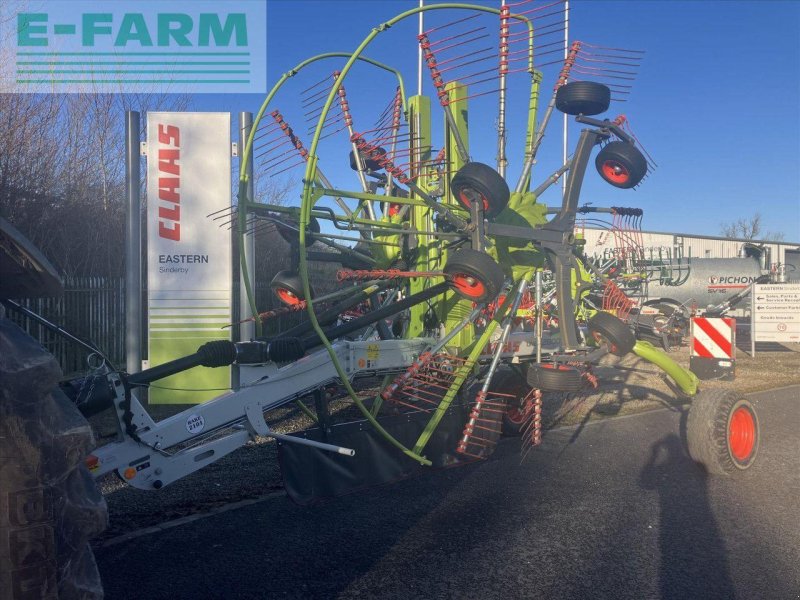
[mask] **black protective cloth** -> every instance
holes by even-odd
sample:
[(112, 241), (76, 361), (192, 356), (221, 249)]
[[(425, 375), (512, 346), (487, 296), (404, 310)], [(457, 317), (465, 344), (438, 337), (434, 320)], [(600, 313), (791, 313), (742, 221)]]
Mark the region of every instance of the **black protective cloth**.
[[(304, 505), (406, 478), (431, 467), (422, 466), (383, 439), (370, 423), (365, 420), (333, 426), (326, 436), (318, 427), (294, 435), (354, 449), (356, 456), (350, 457), (296, 444), (281, 442), (279, 446), (279, 460), (287, 494), (297, 503)], [(454, 453), (467, 416), (462, 406), (450, 407), (422, 454), (433, 463), (433, 468), (451, 467), (472, 461)], [(408, 415), (388, 416), (378, 420), (385, 429), (408, 448), (413, 446), (430, 418), (430, 413), (416, 413)]]

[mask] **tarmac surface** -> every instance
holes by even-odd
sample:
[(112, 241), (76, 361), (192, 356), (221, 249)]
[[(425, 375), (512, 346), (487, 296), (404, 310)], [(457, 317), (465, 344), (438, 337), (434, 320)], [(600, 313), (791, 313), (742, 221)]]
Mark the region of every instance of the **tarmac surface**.
[(95, 550), (108, 599), (303, 598), (529, 598), (800, 598), (800, 386), (749, 395), (757, 407), (763, 434), (756, 466), (737, 477), (709, 477), (686, 456), (681, 440), (681, 411), (660, 410), (545, 432), (544, 444), (530, 452), (521, 464), (518, 440), (505, 439), (489, 461), (439, 472), (309, 507), (298, 507), (280, 493), (257, 502), (106, 545)]

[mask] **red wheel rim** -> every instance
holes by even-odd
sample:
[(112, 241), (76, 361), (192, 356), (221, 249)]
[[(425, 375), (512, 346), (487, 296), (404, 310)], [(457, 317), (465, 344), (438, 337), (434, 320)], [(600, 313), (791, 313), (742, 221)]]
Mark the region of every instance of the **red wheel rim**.
[(301, 299), (295, 294), (291, 291), (285, 288), (276, 288), (276, 294), (282, 303), (289, 305), (296, 305), (300, 303)]
[(397, 203), (391, 203), (387, 212), (388, 216), (392, 217), (397, 215), (400, 212), (402, 205)]
[(480, 298), (486, 293), (486, 289), (482, 282), (474, 277), (466, 274), (459, 274), (452, 275), (452, 283), (457, 290), (462, 294), (470, 298)]
[(756, 429), (755, 420), (750, 410), (745, 407), (739, 407), (733, 413), (730, 420), (728, 435), (729, 446), (731, 453), (736, 460), (741, 462), (746, 460), (752, 454), (756, 441)]
[(614, 160), (606, 160), (602, 165), (602, 171), (604, 178), (613, 183), (620, 184), (626, 183), (630, 178), (630, 174), (627, 168), (622, 164)]
[[(465, 191), (459, 191), (459, 199), (463, 205), (467, 208), (471, 208), (471, 202), (467, 195), (466, 195)], [(485, 212), (489, 210), (489, 203), (485, 196), (478, 193), (483, 205), (483, 209)]]

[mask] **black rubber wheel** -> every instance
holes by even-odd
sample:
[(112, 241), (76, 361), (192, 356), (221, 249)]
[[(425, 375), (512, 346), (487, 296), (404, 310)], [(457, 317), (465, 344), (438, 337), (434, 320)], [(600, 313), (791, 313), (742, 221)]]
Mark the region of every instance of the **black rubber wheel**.
[(509, 436), (519, 436), (527, 421), (520, 405), (531, 389), (524, 377), (514, 371), (506, 370), (498, 373), (492, 383), (491, 391), (512, 396), (507, 401), (506, 410), (503, 415), (502, 426), (503, 434)]
[(645, 157), (634, 145), (623, 141), (614, 141), (605, 145), (596, 157), (595, 164), (598, 172), (605, 181), (618, 188), (627, 189), (638, 185), (647, 173), (648, 167)]
[[(298, 240), (299, 234), (299, 225), (297, 221), (290, 219), (283, 223), (276, 220), (276, 227), (278, 232), (285, 241), (290, 244)], [(316, 241), (314, 237), (307, 234), (312, 233), (320, 233), (320, 225), (318, 220), (312, 216), (306, 229), (306, 235), (305, 246), (309, 247)]]
[(610, 89), (606, 86), (597, 82), (585, 81), (574, 81), (559, 87), (556, 93), (556, 107), (562, 112), (569, 115), (577, 115), (581, 114), (589, 116), (600, 114), (608, 110), (611, 98)]
[[(305, 299), (303, 291), (302, 281), (299, 274), (286, 270), (282, 270), (275, 275), (270, 283), (270, 287), (282, 303), (290, 306), (297, 305)], [(313, 297), (313, 290), (311, 290), (312, 294)]]
[(56, 386), (61, 372), (54, 358), (46, 353), (40, 345), (7, 319), (0, 317), (0, 574), (0, 598), (11, 600), (34, 598), (80, 598), (89, 600), (103, 597), (102, 583), (88, 541), (106, 528), (108, 518), (106, 504), (83, 460), (95, 445), (91, 428), (78, 410)]
[(606, 343), (610, 353), (619, 356), (624, 356), (632, 350), (636, 342), (635, 336), (628, 326), (628, 325), (616, 317), (606, 312), (597, 312), (588, 322), (588, 329), (598, 343), (602, 344)]
[(502, 289), (505, 279), (502, 268), (493, 258), (486, 253), (470, 249), (461, 249), (450, 255), (443, 271), (448, 277), (450, 286), (456, 293), (464, 298), (477, 303), (482, 303), (494, 299)]
[(732, 390), (718, 389), (702, 390), (692, 401), (686, 424), (686, 440), (689, 454), (693, 460), (703, 466), (709, 473), (721, 475), (731, 475), (747, 469), (752, 466), (757, 455), (760, 441), (760, 429), (757, 415), (754, 407), (747, 399)]
[(475, 162), (471, 162), (464, 165), (455, 175), (451, 181), (451, 190), (454, 197), (464, 206), (469, 209), (473, 200), (481, 200), (483, 207), (484, 213), (487, 218), (494, 217), (504, 209), (508, 203), (510, 196), (510, 190), (504, 178), (494, 169), (486, 164)]
[[(378, 158), (370, 158), (366, 157), (362, 150), (358, 152), (367, 171), (379, 171), (383, 169), (379, 162), (379, 159), (381, 157), (386, 155), (386, 150), (382, 148), (377, 148), (373, 155)], [(355, 171), (359, 170), (356, 161), (354, 152), (351, 150), (349, 154), (349, 160), (351, 169)]]
[(584, 381), (581, 373), (577, 368), (567, 365), (543, 364), (533, 363), (529, 365), (527, 375), (527, 382), (530, 387), (544, 391), (565, 392), (576, 392), (581, 390), (584, 386)]

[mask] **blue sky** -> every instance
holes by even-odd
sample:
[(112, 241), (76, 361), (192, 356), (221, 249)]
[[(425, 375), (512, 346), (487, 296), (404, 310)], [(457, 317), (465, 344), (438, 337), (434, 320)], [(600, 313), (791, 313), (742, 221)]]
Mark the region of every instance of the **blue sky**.
[[(720, 224), (761, 212), (766, 232), (783, 232), (787, 241), (800, 242), (800, 3), (788, 1), (639, 1), (572, 0), (570, 15), (571, 40), (647, 51), (629, 102), (613, 106), (608, 115), (627, 114), (635, 132), (659, 167), (636, 191), (620, 190), (605, 184), (591, 167), (584, 183), (583, 201), (600, 206), (637, 206), (645, 209), (644, 229), (720, 235)], [(353, 51), (372, 27), (417, 4), (416, 0), (378, 1), (356, 0), (267, 0), (268, 84), (274, 83), (282, 73), (310, 55), (332, 51)], [(416, 88), (416, 17), (379, 36), (367, 54), (401, 69), (412, 94)], [(366, 70), (352, 73), (346, 84), (357, 123), (370, 126), (388, 101), (391, 82)], [(492, 113), (475, 105), (470, 122), (476, 124), (471, 142), (473, 159), (493, 163)], [(257, 111), (263, 98), (258, 96), (196, 96), (195, 110)], [(560, 162), (560, 119), (550, 125), (533, 183), (545, 178)], [(331, 62), (292, 86), (275, 104), (289, 117), (299, 119), (297, 90), (317, 82), (341, 63)], [(346, 164), (346, 147), (342, 144), (341, 154), (320, 157), (333, 184), (356, 190), (357, 183)], [(521, 159), (511, 133), (509, 152), (512, 185)], [(516, 132), (524, 131), (525, 112), (511, 110), (509, 127)], [(554, 188), (541, 198), (548, 204), (560, 203)], [(545, 90), (553, 85), (553, 72), (545, 71)], [(570, 125), (572, 144), (577, 138), (579, 126)], [(425, 94), (431, 94), (430, 78), (425, 72)], [(442, 23), (443, 16), (431, 17), (428, 24)], [(294, 122), (295, 130), (305, 132), (305, 124)], [(300, 178), (302, 170), (287, 175)]]

